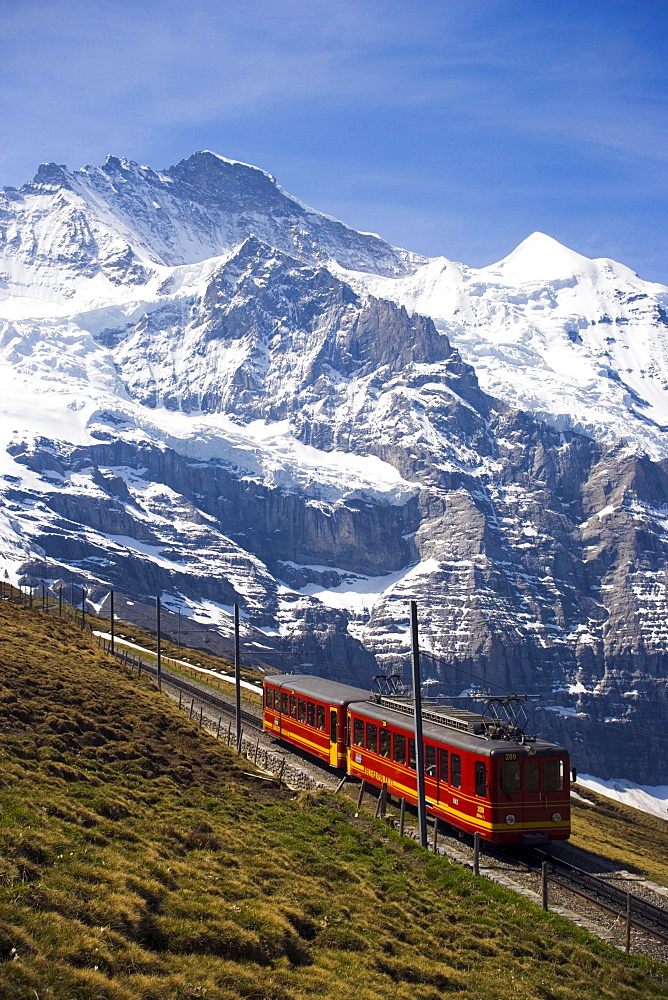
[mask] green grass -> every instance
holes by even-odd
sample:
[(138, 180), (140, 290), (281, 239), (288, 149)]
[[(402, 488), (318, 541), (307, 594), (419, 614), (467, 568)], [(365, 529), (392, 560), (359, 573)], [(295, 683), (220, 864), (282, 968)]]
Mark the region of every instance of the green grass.
[(295, 794), (251, 777), (252, 767), (204, 734), (145, 680), (138, 681), (93, 646), (73, 625), (0, 602), (0, 996), (9, 1000), (299, 1000), (328, 997), (344, 1000), (434, 1000), (451, 994), (478, 1000), (578, 1000), (595, 996), (617, 1000), (666, 996), (667, 968), (637, 957), (628, 958), (553, 914), (545, 915), (528, 901), (396, 837), (385, 825), (355, 815), (353, 803), (322, 793)]

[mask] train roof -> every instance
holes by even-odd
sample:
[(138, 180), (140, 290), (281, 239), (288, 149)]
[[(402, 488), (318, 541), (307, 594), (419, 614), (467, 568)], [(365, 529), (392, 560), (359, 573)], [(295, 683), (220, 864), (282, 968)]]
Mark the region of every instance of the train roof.
[[(515, 753), (519, 756), (539, 756), (569, 753), (564, 747), (538, 739), (524, 744), (519, 744), (513, 740), (487, 739), (482, 736), (460, 731), (445, 725), (423, 721), (423, 738), (439, 743), (446, 743), (450, 746), (483, 756), (502, 755), (509, 752)], [(384, 722), (413, 733), (415, 732), (414, 718), (410, 715), (395, 711), (376, 702), (367, 699), (349, 703), (349, 711), (357, 713), (375, 721)]]
[[(312, 675), (266, 675), (265, 683), (283, 690), (338, 706), (347, 706), (352, 711), (374, 720), (387, 723), (413, 733), (415, 726), (413, 715), (380, 704), (370, 691)], [(432, 722), (423, 717), (423, 734), (424, 738), (483, 756), (496, 756), (511, 752), (521, 756), (540, 756), (569, 753), (563, 746), (536, 739), (521, 745), (514, 740), (490, 739), (446, 725)], [(478, 718), (471, 713), (449, 709), (449, 714), (469, 715), (473, 719)]]
[(353, 701), (360, 702), (371, 698), (371, 692), (362, 688), (346, 685), (313, 675), (269, 675), (265, 676), (265, 682), (278, 688), (326, 702), (333, 705), (344, 706)]

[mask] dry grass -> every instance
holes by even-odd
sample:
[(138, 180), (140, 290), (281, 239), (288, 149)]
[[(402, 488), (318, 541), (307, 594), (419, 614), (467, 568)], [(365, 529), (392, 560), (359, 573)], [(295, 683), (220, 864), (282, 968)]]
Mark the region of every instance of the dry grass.
[(433, 1000), (451, 994), (482, 1000), (505, 998), (560, 1000), (664, 997), (668, 984), (665, 967), (620, 953), (515, 895), (398, 839), (382, 825), (357, 818), (350, 803), (321, 793), (299, 795), (266, 786), (243, 774), (250, 766), (207, 737), (148, 685), (125, 674), (71, 625), (0, 602), (0, 858), (0, 998), (15, 1000), (301, 1000), (323, 996), (347, 1000)]

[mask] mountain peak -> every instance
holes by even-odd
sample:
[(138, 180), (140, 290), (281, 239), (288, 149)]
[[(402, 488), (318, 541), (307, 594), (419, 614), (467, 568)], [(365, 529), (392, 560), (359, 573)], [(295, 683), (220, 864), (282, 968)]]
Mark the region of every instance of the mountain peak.
[(501, 272), (505, 278), (520, 282), (562, 277), (569, 277), (586, 269), (592, 265), (590, 259), (570, 249), (552, 237), (539, 231), (535, 231), (524, 240), (508, 255), (500, 261), (481, 270), (492, 272)]

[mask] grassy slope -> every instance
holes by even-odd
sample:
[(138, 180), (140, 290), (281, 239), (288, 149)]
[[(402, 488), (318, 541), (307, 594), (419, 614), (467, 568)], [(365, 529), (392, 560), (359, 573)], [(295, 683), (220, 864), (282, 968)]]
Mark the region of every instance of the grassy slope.
[(630, 871), (642, 874), (662, 885), (668, 886), (668, 823), (664, 820), (601, 796), (581, 786), (576, 786), (577, 794), (591, 803), (591, 806), (572, 798), (572, 831), (571, 842), (584, 849), (597, 852), (599, 856), (614, 861)]
[(355, 818), (351, 803), (321, 794), (297, 795), (261, 783), (244, 773), (249, 766), (207, 737), (148, 685), (133, 679), (93, 647), (72, 625), (1, 603), (0, 612), (0, 998), (39, 1000), (170, 1000), (174, 998), (285, 1000), (320, 997), (362, 1000), (433, 1000), (453, 992), (469, 998), (627, 998), (663, 996), (668, 986), (665, 967), (621, 954), (508, 892), (397, 839), (381, 825)]

